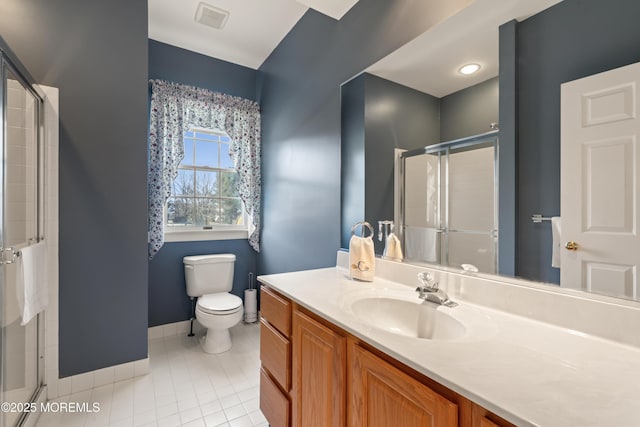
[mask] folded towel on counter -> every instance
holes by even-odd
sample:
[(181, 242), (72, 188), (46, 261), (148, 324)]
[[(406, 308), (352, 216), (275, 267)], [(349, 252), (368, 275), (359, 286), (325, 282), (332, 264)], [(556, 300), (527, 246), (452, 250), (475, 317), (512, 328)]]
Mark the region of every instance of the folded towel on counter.
[(552, 241), (552, 261), (551, 265), (555, 268), (560, 268), (561, 262), (561, 217), (551, 217)]
[(374, 245), (372, 237), (373, 236), (363, 237), (352, 235), (349, 243), (350, 275), (351, 279), (356, 279), (364, 281), (373, 281), (375, 272), (375, 260)]
[(34, 317), (46, 307), (48, 303), (47, 258), (46, 244), (43, 241), (34, 245), (22, 248), (20, 256), (16, 258), (17, 269), (16, 280), (16, 294), (20, 311), (22, 314), (22, 320), (21, 325), (25, 325)]
[(403, 261), (403, 254), (400, 241), (396, 235), (392, 231), (387, 237), (385, 248), (383, 255), (383, 257), (397, 261)]

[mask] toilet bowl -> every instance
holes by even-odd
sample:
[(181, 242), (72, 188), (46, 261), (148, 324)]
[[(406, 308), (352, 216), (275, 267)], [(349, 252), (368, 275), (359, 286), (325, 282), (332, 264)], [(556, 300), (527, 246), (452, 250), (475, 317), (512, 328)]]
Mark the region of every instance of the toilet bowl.
[(204, 351), (208, 353), (221, 353), (229, 350), (232, 346), (229, 329), (239, 323), (243, 316), (244, 311), (241, 298), (228, 293), (217, 293), (213, 294), (206, 294), (199, 298), (196, 307), (196, 320), (207, 329), (206, 335), (202, 338), (201, 343)]
[(228, 351), (232, 346), (229, 329), (241, 321), (244, 312), (242, 299), (230, 293), (233, 283), (233, 275), (235, 258), (234, 254), (217, 254), (184, 257), (185, 274), (187, 293), (191, 298), (197, 298), (195, 316), (198, 322), (207, 329), (206, 335), (201, 340), (202, 347), (205, 352), (214, 354)]

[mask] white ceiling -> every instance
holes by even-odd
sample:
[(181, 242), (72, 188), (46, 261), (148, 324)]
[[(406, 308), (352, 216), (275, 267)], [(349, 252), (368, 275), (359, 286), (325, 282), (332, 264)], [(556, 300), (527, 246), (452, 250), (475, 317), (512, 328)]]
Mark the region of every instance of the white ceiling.
[[(498, 26), (512, 19), (522, 20), (562, 0), (469, 0), (454, 2), (442, 0), (442, 8), (452, 2), (466, 7), (431, 28), (420, 36), (368, 68), (368, 72), (430, 94), (441, 97), (496, 76), (498, 72)], [(207, 4), (231, 12), (226, 25), (221, 31), (198, 23), (194, 19), (197, 7), (201, 0), (149, 0), (149, 38), (216, 58), (255, 69), (259, 68), (279, 43), (310, 7), (339, 20), (359, 0), (204, 0)], [(479, 72), (470, 76), (462, 76), (457, 71), (463, 64), (475, 62), (483, 66)], [(429, 10), (429, 15), (446, 16), (450, 13), (438, 14), (436, 9)], [(431, 8), (438, 7), (438, 2), (432, 2)]]
[[(498, 26), (513, 19), (520, 21), (557, 3), (562, 0), (476, 0), (467, 7), (371, 66), (364, 71), (438, 97), (442, 97), (498, 75)], [(458, 68), (468, 63), (478, 63), (482, 68), (476, 74), (464, 76), (458, 73)]]
[(206, 4), (231, 12), (224, 28), (217, 30), (198, 23), (194, 19), (198, 5), (202, 0), (149, 0), (149, 38), (158, 41), (223, 60), (255, 69), (259, 68), (279, 43), (310, 7), (338, 20), (359, 0), (204, 0)]
[(307, 6), (333, 18), (339, 21), (359, 0), (295, 0)]
[(230, 12), (228, 20), (224, 28), (220, 30), (214, 29), (198, 23), (194, 20), (197, 7), (201, 0), (149, 0), (149, 38), (168, 44), (244, 66), (257, 69), (309, 8), (293, 0), (206, 0), (205, 3)]

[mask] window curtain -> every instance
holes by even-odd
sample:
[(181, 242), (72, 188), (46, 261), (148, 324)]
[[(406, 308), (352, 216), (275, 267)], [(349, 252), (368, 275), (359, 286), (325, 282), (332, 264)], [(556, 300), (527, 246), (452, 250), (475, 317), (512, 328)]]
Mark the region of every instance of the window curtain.
[(216, 129), (226, 132), (230, 138), (230, 156), (239, 174), (238, 191), (250, 218), (249, 231), (249, 244), (258, 252), (259, 248), (261, 183), (260, 162), (260, 137), (261, 131), (259, 105), (253, 101), (203, 89), (159, 80), (150, 80), (151, 90), (150, 123), (149, 133), (148, 200), (149, 217), (148, 222), (149, 259), (152, 259), (164, 243), (164, 206), (171, 192), (172, 184), (178, 173), (178, 166), (184, 155), (183, 133), (193, 127)]

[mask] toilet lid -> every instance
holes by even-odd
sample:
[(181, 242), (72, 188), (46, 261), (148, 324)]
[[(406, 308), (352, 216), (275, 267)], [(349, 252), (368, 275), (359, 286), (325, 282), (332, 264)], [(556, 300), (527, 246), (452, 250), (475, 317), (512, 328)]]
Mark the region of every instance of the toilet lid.
[(237, 310), (242, 304), (242, 299), (235, 295), (229, 293), (223, 292), (224, 293), (207, 294), (198, 298), (197, 304), (202, 311), (215, 314), (218, 313), (226, 313)]

